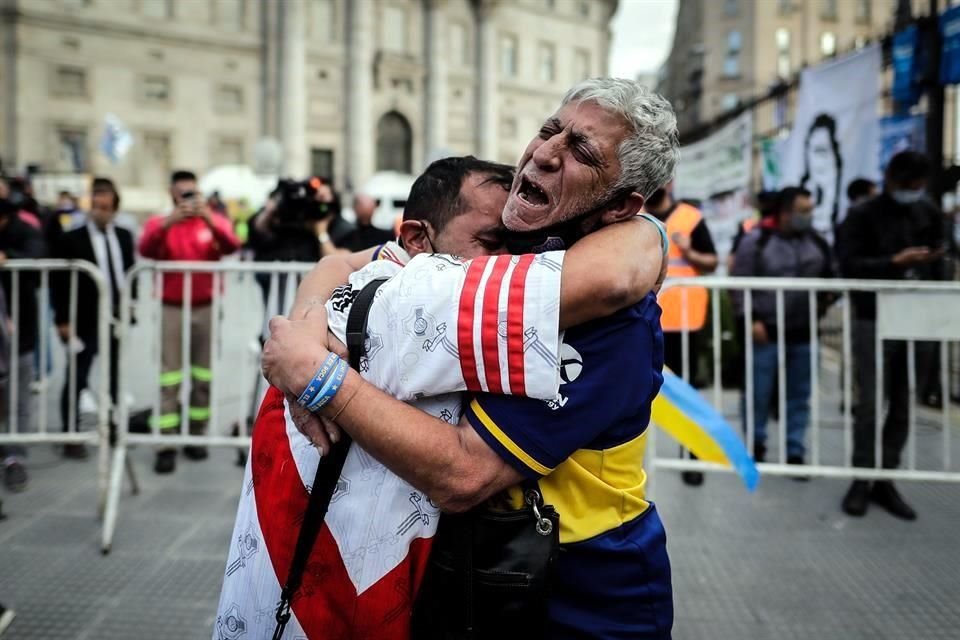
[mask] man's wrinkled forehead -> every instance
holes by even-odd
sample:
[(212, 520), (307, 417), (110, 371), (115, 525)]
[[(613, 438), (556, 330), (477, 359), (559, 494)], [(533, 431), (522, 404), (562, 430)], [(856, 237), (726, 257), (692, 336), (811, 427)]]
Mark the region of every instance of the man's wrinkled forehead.
[(553, 115), (546, 119), (545, 124), (552, 124), (563, 130), (569, 129), (572, 134), (585, 138), (597, 144), (610, 144), (616, 146), (629, 135), (630, 129), (626, 119), (620, 114), (607, 108), (592, 100), (570, 102), (562, 106)]

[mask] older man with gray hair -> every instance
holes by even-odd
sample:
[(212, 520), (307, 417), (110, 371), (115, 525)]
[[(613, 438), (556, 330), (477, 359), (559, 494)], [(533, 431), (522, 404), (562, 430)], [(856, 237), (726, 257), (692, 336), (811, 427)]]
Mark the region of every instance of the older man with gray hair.
[[(637, 304), (609, 316), (566, 331), (561, 349), (560, 392), (551, 402), (487, 393), (475, 394), (456, 428), (388, 396), (351, 371), (318, 416), (331, 418), (370, 454), (427, 495), (446, 512), (472, 512), (498, 495), (509, 508), (523, 508), (521, 485), (536, 481), (545, 501), (558, 511), (561, 553), (552, 569), (549, 597), (543, 618), (524, 619), (522, 626), (546, 638), (670, 638), (673, 615), (670, 570), (663, 526), (654, 507), (645, 497), (646, 476), (642, 466), (651, 406), (662, 382), (663, 346), (659, 307), (653, 292)], [(676, 121), (669, 103), (632, 80), (602, 78), (585, 81), (573, 87), (524, 152), (502, 217), (516, 253), (569, 247), (587, 234), (610, 224), (650, 224), (635, 221), (647, 197), (671, 178), (678, 156)], [(264, 370), (271, 382), (289, 394), (300, 395), (329, 354), (323, 313), (311, 313), (304, 321), (271, 320), (272, 336), (264, 350)], [(443, 638), (469, 629), (475, 638), (493, 637), (518, 628), (485, 613), (478, 589), (422, 594), (435, 599), (428, 618), (415, 621), (414, 637)], [(481, 379), (480, 387), (494, 392), (505, 382), (482, 366), (485, 357), (498, 351), (498, 332), (475, 326), (452, 332), (460, 357), (460, 374)], [(435, 293), (470, 313), (485, 298), (478, 291), (493, 279), (504, 278), (496, 262), (474, 260), (464, 265), (466, 276), (462, 290)], [(454, 567), (472, 587), (489, 585), (462, 567)], [(443, 524), (433, 551), (464, 544), (462, 539), (442, 540)]]

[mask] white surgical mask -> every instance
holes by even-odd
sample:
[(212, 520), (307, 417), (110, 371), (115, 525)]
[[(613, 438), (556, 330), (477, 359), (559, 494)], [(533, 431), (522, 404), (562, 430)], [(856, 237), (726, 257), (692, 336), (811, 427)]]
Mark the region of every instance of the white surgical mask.
[(894, 200), (901, 204), (910, 204), (918, 202), (922, 200), (926, 197), (926, 191), (922, 190), (894, 190), (891, 194)]

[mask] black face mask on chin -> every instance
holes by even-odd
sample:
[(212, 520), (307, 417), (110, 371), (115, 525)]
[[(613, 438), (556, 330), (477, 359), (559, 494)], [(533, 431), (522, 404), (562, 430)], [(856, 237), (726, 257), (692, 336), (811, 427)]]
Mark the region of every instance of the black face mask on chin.
[(510, 254), (516, 255), (568, 249), (578, 240), (590, 231), (583, 231), (583, 222), (592, 216), (609, 208), (615, 203), (622, 200), (632, 192), (631, 187), (620, 190), (597, 206), (551, 226), (536, 230), (521, 232), (508, 231), (505, 240), (505, 245)]

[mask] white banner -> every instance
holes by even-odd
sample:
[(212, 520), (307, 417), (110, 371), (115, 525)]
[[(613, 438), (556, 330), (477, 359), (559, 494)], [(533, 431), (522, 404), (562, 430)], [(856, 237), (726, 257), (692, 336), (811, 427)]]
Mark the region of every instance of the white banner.
[(708, 137), (694, 144), (683, 146), (680, 151), (680, 161), (677, 167), (674, 185), (674, 195), (679, 198), (699, 200), (704, 203), (713, 196), (739, 190), (749, 190), (751, 177), (753, 119), (751, 111), (747, 111)]
[(792, 131), (782, 159), (782, 186), (802, 186), (812, 192), (815, 202), (814, 227), (832, 241), (834, 227), (845, 217), (847, 207), (846, 186), (857, 177), (878, 180), (879, 128), (877, 115), (881, 73), (881, 51), (879, 46), (872, 46), (839, 59), (802, 72), (796, 114)]
[(698, 201), (718, 254), (722, 257), (728, 253), (740, 221), (752, 214), (751, 193), (753, 120), (752, 111), (747, 111), (708, 137), (694, 144), (683, 146), (680, 151), (680, 161), (676, 171), (673, 194), (676, 199), (693, 200)]

